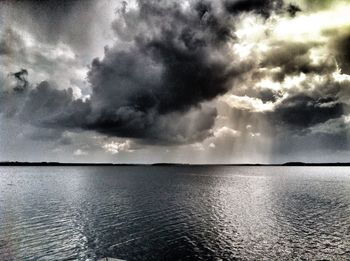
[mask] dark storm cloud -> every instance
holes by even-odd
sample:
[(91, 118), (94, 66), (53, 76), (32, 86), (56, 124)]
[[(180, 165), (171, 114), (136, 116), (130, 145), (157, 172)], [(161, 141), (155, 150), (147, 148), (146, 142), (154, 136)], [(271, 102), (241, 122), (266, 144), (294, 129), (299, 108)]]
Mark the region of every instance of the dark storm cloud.
[(90, 112), (90, 107), (88, 102), (85, 102), (80, 99), (74, 99), (72, 89), (70, 88), (66, 90), (58, 90), (52, 87), (48, 82), (44, 81), (39, 84), (35, 89), (31, 90), (23, 101), (23, 107), (19, 113), (18, 116), (22, 121), (31, 123), (38, 126), (50, 127), (75, 128), (84, 127), (87, 120), (86, 118)]
[(270, 15), (272, 11), (280, 8), (284, 5), (282, 0), (226, 0), (225, 3), (225, 7), (227, 11), (234, 14), (238, 14), (242, 12), (255, 12), (262, 15), (266, 16), (266, 17)]
[(289, 14), (291, 17), (295, 17), (297, 13), (302, 11), (300, 7), (294, 4), (290, 4), (286, 7), (288, 8), (286, 9)]
[[(235, 60), (228, 45), (228, 40), (234, 41), (233, 36), (234, 25), (231, 14), (209, 2), (192, 2), (189, 8), (185, 9), (179, 4), (166, 1), (139, 1), (137, 10), (126, 11), (125, 6), (121, 9), (122, 19), (117, 20), (112, 24), (116, 34), (127, 44), (126, 49), (121, 43), (106, 49), (104, 60), (94, 59), (89, 74), (89, 80), (92, 86), (93, 92), (91, 99), (91, 105), (94, 111), (93, 121), (90, 127), (110, 135), (143, 137), (159, 135), (165, 128), (171, 134), (169, 126), (178, 121), (182, 112), (186, 113), (193, 108), (200, 109), (199, 105), (227, 92), (232, 87), (234, 79), (241, 74), (250, 70), (249, 64), (235, 64)], [(198, 118), (192, 119), (197, 125), (192, 131), (202, 133), (212, 127), (216, 113), (212, 110), (209, 114), (198, 114)], [(184, 129), (179, 122), (179, 130)], [(174, 114), (177, 120), (173, 121)]]
[(27, 79), (28, 73), (29, 72), (25, 69), (21, 69), (20, 71), (14, 73), (10, 73), (9, 76), (13, 76), (18, 82), (17, 86), (14, 87), (14, 91), (23, 91), (28, 87), (29, 83)]
[[(36, 88), (25, 91), (26, 95), (6, 94), (7, 100), (20, 99), (21, 105), (11, 109), (9, 115), (16, 115), (23, 121), (46, 128), (79, 129), (93, 130), (111, 136), (139, 138), (145, 142), (172, 143), (188, 143), (204, 139), (211, 134), (217, 114), (216, 109), (205, 103), (230, 91), (236, 80), (242, 75), (255, 70), (253, 63), (236, 62), (231, 45), (237, 40), (234, 35), (236, 15), (242, 12), (252, 12), (256, 14), (266, 16), (283, 5), (278, 1), (227, 1), (218, 3), (206, 1), (192, 1), (187, 8), (173, 1), (139, 1), (137, 8), (128, 8), (125, 3), (118, 11), (118, 16), (111, 26), (118, 39), (114, 46), (106, 47), (103, 59), (94, 59), (89, 69), (88, 78), (92, 91), (90, 98), (83, 100), (74, 98), (72, 89), (58, 90), (48, 82), (41, 82)], [(330, 94), (321, 90), (319, 94), (310, 94), (306, 92), (293, 93), (274, 108), (272, 112), (260, 113), (276, 124), (288, 129), (297, 129), (302, 131), (312, 126), (342, 116), (342, 103), (337, 100), (337, 92)], [(334, 71), (336, 67), (334, 63), (314, 64), (310, 57), (310, 50), (319, 46), (315, 43), (275, 42), (257, 67), (271, 69), (279, 67), (279, 71), (270, 72), (272, 79), (281, 82), (288, 76), (299, 75), (300, 73), (326, 75)], [(38, 18), (39, 29), (45, 31), (45, 27), (55, 23), (59, 26), (43, 36), (55, 41), (61, 26), (65, 26), (64, 17), (75, 9), (79, 1), (63, 2), (55, 7), (53, 1), (38, 4), (32, 1), (22, 1), (28, 10), (48, 10), (54, 7), (58, 10), (48, 12), (52, 17), (43, 14), (44, 18)], [(276, 101), (281, 97), (272, 91), (267, 90), (257, 92), (257, 97), (264, 101)], [(346, 49), (347, 37), (337, 41), (342, 57), (347, 61)], [(7, 111), (6, 106), (0, 106), (1, 112)]]
[[(349, 150), (349, 116), (341, 115), (334, 113), (336, 110), (330, 108), (327, 112), (332, 116), (325, 120), (323, 115), (320, 123), (311, 126), (307, 128), (297, 129), (287, 128), (282, 132), (278, 133), (275, 137), (276, 141), (276, 147), (275, 148), (277, 153), (288, 153), (295, 152), (300, 153), (304, 152), (309, 153), (316, 150), (327, 151), (330, 153), (334, 153), (334, 151), (342, 151)], [(314, 119), (317, 119), (317, 113)], [(336, 118), (336, 114), (340, 115)]]
[[(93, 89), (91, 104), (95, 111), (93, 123), (89, 126), (111, 135), (143, 137), (148, 135), (153, 136), (164, 128), (171, 133), (167, 124), (172, 125), (170, 120), (166, 120), (168, 114), (170, 119), (175, 115), (187, 112), (201, 103), (213, 99), (218, 95), (226, 92), (231, 88), (234, 77), (247, 69), (233, 66), (232, 58), (224, 52), (229, 53), (226, 44), (230, 34), (230, 19), (223, 14), (219, 17), (214, 7), (209, 3), (193, 3), (189, 10), (183, 10), (179, 4), (162, 1), (138, 1), (139, 7), (137, 11), (133, 10), (127, 12), (123, 9), (123, 20), (118, 20), (113, 24), (116, 34), (128, 44), (128, 48), (122, 48), (119, 44), (105, 50), (105, 56), (104, 60), (94, 59), (89, 74), (89, 79)], [(197, 124), (198, 131), (211, 129), (216, 113), (212, 113), (197, 116), (207, 118), (205, 123), (199, 119), (194, 119)], [(146, 130), (152, 130), (149, 134)]]
[(0, 112), (5, 112), (11, 108), (10, 104), (14, 104), (17, 107), (12, 108), (11, 115), (7, 114), (12, 117), (15, 115), (23, 122), (29, 123), (35, 126), (43, 128), (42, 130), (48, 138), (52, 138), (50, 135), (57, 132), (50, 132), (48, 128), (56, 129), (58, 134), (67, 129), (72, 129), (78, 131), (81, 129), (91, 130), (95, 130), (111, 136), (142, 138), (146, 144), (148, 142), (169, 143), (184, 143), (203, 139), (209, 135), (209, 131), (213, 124), (216, 116), (216, 109), (206, 105), (196, 108), (190, 110), (185, 113), (181, 112), (175, 112), (162, 115), (148, 112), (148, 114), (125, 107), (116, 108), (113, 113), (100, 115), (99, 112), (91, 110), (91, 100), (74, 99), (73, 94), (71, 89), (63, 90), (58, 90), (54, 88), (47, 82), (42, 82), (35, 88), (24, 93), (9, 93), (1, 99), (1, 104), (6, 106), (0, 108)]
[(302, 94), (289, 98), (285, 99), (274, 111), (272, 117), (273, 121), (279, 121), (281, 125), (285, 125), (289, 128), (300, 130), (304, 130), (309, 127), (326, 121), (330, 119), (337, 118), (343, 115), (343, 107), (341, 103), (337, 102), (335, 98), (331, 97), (320, 97), (316, 98), (307, 96)]
[[(139, 1), (137, 10), (128, 11), (121, 9), (123, 18), (113, 23), (113, 28), (123, 43), (105, 49), (105, 56), (102, 60), (96, 59), (92, 62), (88, 77), (92, 87), (91, 100), (74, 100), (71, 88), (65, 91), (55, 89), (47, 82), (42, 82), (23, 99), (23, 108), (17, 113), (20, 118), (36, 125), (67, 128), (78, 128), (96, 130), (112, 136), (130, 137), (182, 143), (205, 138), (213, 125), (216, 115), (216, 109), (202, 104), (229, 90), (232, 85), (232, 79), (247, 68), (234, 67), (225, 42), (230, 36), (230, 18), (224, 14), (218, 15), (218, 10), (208, 3), (192, 3), (189, 9), (184, 10), (179, 4), (162, 1)], [(67, 6), (63, 5), (62, 10), (66, 11)], [(120, 28), (117, 23), (125, 23)]]
[[(180, 4), (169, 1), (139, 1), (137, 9), (127, 10), (125, 3), (118, 12), (119, 16), (112, 25), (119, 40), (114, 46), (105, 48), (104, 59), (94, 59), (87, 77), (92, 87), (92, 97), (86, 101), (74, 100), (72, 90), (56, 90), (47, 82), (43, 82), (29, 92), (27, 98), (23, 100), (23, 109), (17, 114), (20, 118), (35, 125), (66, 128), (78, 128), (94, 130), (113, 136), (141, 138), (145, 140), (159, 140), (159, 142), (177, 142), (184, 143), (202, 139), (209, 135), (217, 114), (216, 109), (203, 103), (227, 92), (231, 88), (235, 77), (249, 70), (249, 65), (235, 64), (227, 44), (233, 37), (234, 25), (231, 14), (220, 6), (210, 2), (193, 1), (187, 9)], [(79, 0), (68, 3), (62, 2), (53, 13), (49, 12), (52, 17), (44, 17), (46, 27), (54, 22), (60, 25), (61, 20)], [(31, 2), (29, 9), (45, 9), (53, 7), (54, 3), (49, 1), (44, 4)]]

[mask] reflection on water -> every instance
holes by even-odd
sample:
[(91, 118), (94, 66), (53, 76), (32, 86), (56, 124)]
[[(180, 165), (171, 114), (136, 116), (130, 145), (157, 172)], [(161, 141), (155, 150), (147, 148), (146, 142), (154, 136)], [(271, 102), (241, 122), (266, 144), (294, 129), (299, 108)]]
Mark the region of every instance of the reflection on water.
[(224, 260), (241, 259), (245, 260), (272, 259), (286, 260), (301, 259), (350, 260), (350, 169), (345, 167), (322, 168), (314, 167), (131, 167), (0, 167), (0, 260), (95, 260), (100, 257), (109, 256), (129, 260)]

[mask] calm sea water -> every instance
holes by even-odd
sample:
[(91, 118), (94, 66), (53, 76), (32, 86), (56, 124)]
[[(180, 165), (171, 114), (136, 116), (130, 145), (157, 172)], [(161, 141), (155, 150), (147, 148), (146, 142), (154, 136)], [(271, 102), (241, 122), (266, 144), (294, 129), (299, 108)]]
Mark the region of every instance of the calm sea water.
[(93, 260), (106, 256), (130, 260), (288, 260), (294, 259), (315, 260), (350, 260), (350, 168), (342, 167), (178, 167), (0, 167), (0, 260)]

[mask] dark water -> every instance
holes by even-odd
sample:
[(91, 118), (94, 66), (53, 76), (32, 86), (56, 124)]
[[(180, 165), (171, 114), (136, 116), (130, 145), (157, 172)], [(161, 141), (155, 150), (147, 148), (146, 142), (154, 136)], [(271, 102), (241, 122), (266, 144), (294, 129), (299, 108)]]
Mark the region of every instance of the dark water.
[(95, 260), (100, 257), (107, 256), (130, 260), (290, 260), (350, 260), (350, 168), (342, 167), (324, 168), (310, 167), (121, 167), (0, 167), (0, 260)]

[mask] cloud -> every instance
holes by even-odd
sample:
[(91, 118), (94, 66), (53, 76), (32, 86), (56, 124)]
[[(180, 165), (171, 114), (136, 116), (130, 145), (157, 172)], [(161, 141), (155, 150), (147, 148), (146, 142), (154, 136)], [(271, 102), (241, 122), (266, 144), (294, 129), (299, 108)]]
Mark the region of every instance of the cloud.
[(344, 115), (338, 118), (332, 119), (331, 119), (323, 123), (318, 124), (309, 128), (309, 131), (313, 134), (323, 134), (336, 135), (349, 132), (350, 128), (350, 115)]
[(84, 125), (90, 109), (89, 103), (85, 102), (80, 99), (75, 100), (73, 96), (73, 92), (71, 88), (64, 90), (58, 90), (52, 87), (48, 82), (45, 81), (40, 83), (37, 87), (29, 91), (27, 96), (23, 101), (23, 109), (18, 113), (18, 117), (24, 121), (38, 126), (51, 127), (74, 128), (78, 128)]
[(117, 154), (120, 152), (131, 152), (133, 151), (132, 146), (132, 142), (129, 140), (125, 140), (124, 142), (120, 142), (114, 141), (104, 144), (103, 147), (106, 151), (112, 154)]
[(23, 98), (23, 108), (16, 114), (25, 121), (39, 126), (65, 128), (78, 128), (98, 131), (111, 136), (140, 138), (145, 141), (165, 143), (186, 143), (204, 139), (213, 125), (217, 114), (215, 108), (204, 103), (231, 89), (235, 77), (243, 73), (248, 68), (234, 63), (234, 54), (230, 55), (230, 47), (227, 42), (231, 39), (232, 22), (230, 15), (211, 3), (191, 2), (189, 7), (166, 1), (157, 2), (147, 1), (139, 1), (137, 7), (128, 11), (124, 8), (120, 13), (121, 17), (112, 24), (119, 41), (113, 46), (105, 47), (104, 59), (94, 59), (88, 73), (88, 78), (92, 91), (89, 99), (74, 99), (72, 89), (57, 90), (52, 82), (43, 81), (35, 88), (29, 91), (27, 97)]
[(57, 129), (56, 129), (36, 128), (31, 126), (30, 127), (24, 128), (24, 135), (30, 139), (33, 140), (40, 142), (41, 141), (47, 142), (48, 141), (52, 141), (59, 140), (63, 138), (62, 135), (63, 134), (61, 130)]
[[(259, 130), (257, 122), (265, 121), (270, 128), (271, 134), (280, 135), (286, 137), (296, 134), (301, 136), (309, 134), (310, 127), (340, 118), (347, 112), (348, 108), (347, 100), (350, 83), (348, 73), (349, 60), (347, 56), (346, 44), (348, 39), (349, 30), (348, 25), (349, 19), (344, 12), (350, 7), (342, 1), (337, 5), (331, 5), (325, 10), (315, 10), (307, 9), (304, 5), (300, 5), (302, 10), (293, 16), (277, 12), (273, 18), (265, 20), (258, 20), (254, 14), (241, 16), (236, 25), (237, 43), (232, 47), (236, 52), (245, 54), (240, 56), (241, 60), (251, 61), (251, 70), (243, 74), (233, 89), (218, 100), (230, 108), (230, 124), (238, 127), (241, 132), (243, 125), (250, 124), (257, 129), (253, 132), (266, 136), (266, 131)], [(284, 4), (289, 4), (286, 0)]]
[(228, 95), (221, 97), (221, 100), (231, 107), (240, 110), (245, 110), (253, 112), (261, 112), (272, 111), (274, 108), (274, 103), (272, 102), (268, 102), (264, 103), (261, 99), (247, 96)]
[(20, 93), (14, 92), (3, 92), (0, 96), (0, 111), (10, 117), (15, 117), (26, 123), (31, 124), (38, 127), (59, 129), (62, 131), (66, 129), (72, 129), (78, 131), (82, 129), (89, 130), (96, 130), (110, 136), (141, 138), (146, 142), (171, 143), (185, 143), (203, 139), (209, 135), (209, 131), (214, 123), (216, 115), (216, 109), (207, 104), (199, 105), (185, 112), (174, 112), (161, 115), (154, 112), (145, 113), (135, 110), (131, 107), (124, 106), (107, 113), (101, 114), (100, 110), (94, 110), (93, 105), (91, 100), (75, 99), (73, 93), (72, 89), (62, 90), (55, 89), (49, 82), (44, 81), (34, 88)]
[[(138, 1), (134, 4), (123, 3), (115, 12), (115, 18), (109, 28), (113, 41), (105, 46), (103, 55), (91, 60), (88, 68), (83, 65), (87, 57), (94, 57), (95, 51), (82, 48), (92, 35), (79, 32), (75, 40), (74, 35), (84, 22), (89, 25), (87, 14), (99, 6), (89, 0), (85, 10), (80, 0), (60, 4), (56, 11), (48, 10), (52, 2), (40, 3), (28, 1), (17, 5), (7, 2), (8, 8), (15, 8), (17, 15), (23, 13), (32, 15), (35, 7), (52, 14), (52, 19), (45, 14), (35, 19), (29, 29), (17, 23), (5, 30), (0, 42), (0, 56), (9, 58), (13, 56), (15, 61), (10, 67), (12, 76), (8, 77), (0, 74), (1, 89), (0, 94), (0, 112), (9, 117), (16, 117), (24, 122), (45, 130), (52, 129), (62, 133), (66, 130), (79, 132), (83, 130), (96, 131), (111, 138), (120, 137), (127, 140), (110, 142), (100, 147), (112, 153), (131, 149), (126, 141), (156, 145), (194, 144), (194, 149), (210, 148), (216, 151), (223, 147), (223, 152), (230, 152), (239, 142), (242, 149), (246, 147), (239, 140), (256, 140), (266, 136), (312, 135), (324, 129), (337, 128), (338, 121), (347, 113), (350, 81), (349, 75), (350, 60), (347, 46), (349, 42), (348, 16), (343, 15), (350, 9), (342, 2), (339, 6), (331, 4), (318, 8), (306, 1), (252, 1), (234, 0), (212, 1)], [(47, 26), (56, 22), (58, 27), (49, 32)], [(105, 38), (92, 33), (100, 44)], [(57, 133), (42, 132), (49, 139)], [(13, 45), (9, 45), (9, 34), (13, 39)], [(74, 19), (74, 13), (78, 16), (78, 23)]]
[(73, 155), (76, 156), (84, 156), (88, 155), (88, 152), (81, 149), (78, 149), (74, 151)]
[(336, 68), (335, 62), (331, 59), (327, 59), (317, 62), (313, 61), (313, 59), (311, 51), (315, 51), (319, 49), (320, 44), (311, 42), (306, 43), (292, 42), (277, 42), (273, 43), (269, 51), (265, 53), (264, 57), (260, 64), (260, 66), (264, 68), (271, 69), (275, 68), (277, 70), (270, 72), (273, 79), (277, 81), (283, 81), (286, 76), (298, 75), (302, 73), (307, 74), (313, 73), (323, 75), (327, 73), (334, 72)]
[[(235, 62), (236, 58), (231, 49), (230, 43), (234, 40), (232, 35), (234, 27), (232, 17), (222, 6), (213, 3), (193, 1), (187, 7), (176, 3), (165, 1), (156, 2), (150, 1), (139, 1), (136, 9), (131, 8), (127, 11), (125, 6), (120, 10), (121, 15), (112, 25), (119, 40), (118, 44), (105, 49), (104, 59), (94, 59), (89, 74), (89, 80), (92, 87), (91, 106), (94, 111), (94, 120), (90, 127), (111, 135), (124, 136), (137, 138), (167, 140), (171, 142), (190, 142), (203, 139), (208, 131), (212, 127), (216, 113), (214, 109), (206, 109), (202, 104), (230, 90), (234, 84), (234, 80), (249, 69), (249, 65)], [(183, 118), (195, 123), (186, 130)], [(172, 122), (178, 122), (178, 126), (172, 126)]]
[(0, 35), (0, 49), (1, 47), (1, 41), (5, 43), (3, 47), (4, 51), (1, 56), (2, 62), (0, 65), (0, 69), (8, 75), (4, 75), (5, 83), (0, 87), (10, 89), (10, 84), (6, 84), (6, 82), (17, 80), (17, 87), (14, 89), (21, 90), (27, 88), (29, 83), (36, 84), (48, 79), (51, 83), (55, 83), (57, 89), (64, 89), (69, 87), (73, 89), (75, 96), (83, 96), (88, 88), (86, 78), (87, 66), (81, 63), (80, 59), (70, 46), (64, 43), (59, 43), (55, 45), (40, 42), (34, 35), (13, 26), (3, 28), (4, 30)]
[(229, 128), (225, 126), (224, 127), (217, 129), (214, 133), (214, 137), (218, 138), (227, 137), (236, 138), (240, 136), (240, 132)]
[(348, 46), (349, 48), (350, 42), (350, 32), (349, 28), (341, 28), (339, 29), (327, 30), (323, 33), (327, 36), (331, 38), (330, 45), (333, 50), (334, 50), (335, 54), (335, 58), (340, 69), (342, 73), (346, 74), (350, 74), (350, 52)]
[(335, 98), (329, 97), (312, 97), (305, 95), (301, 94), (288, 98), (284, 99), (275, 109), (269, 116), (274, 121), (278, 123), (276, 124), (286, 125), (286, 127), (303, 131), (307, 128), (318, 123), (327, 121), (327, 120), (341, 116), (343, 113), (343, 108), (342, 104), (336, 101)]
[(259, 14), (263, 15), (267, 17), (271, 14), (271, 12), (282, 7), (283, 5), (283, 1), (281, 0), (226, 0), (225, 2), (225, 6), (227, 10), (231, 13), (238, 14), (244, 12), (255, 12)]
[(24, 91), (28, 86), (28, 81), (26, 77), (28, 76), (28, 71), (25, 69), (23, 69), (19, 71), (14, 73), (12, 73), (8, 76), (13, 76), (18, 82), (17, 86), (14, 87), (14, 91)]
[(82, 25), (86, 26), (91, 25), (91, 20), (89, 16), (89, 10), (94, 9), (93, 1), (89, 0), (80, 0), (60, 1), (48, 0), (42, 1), (28, 0), (20, 1), (2, 0), (1, 3), (0, 12), (3, 18), (3, 22), (4, 26), (9, 25), (20, 26), (25, 30), (31, 34), (33, 34), (38, 38), (40, 42), (53, 44), (61, 42), (68, 42), (73, 46), (78, 48), (83, 44), (88, 44), (89, 40), (89, 34), (88, 30), (81, 30)]
[(139, 1), (139, 8), (123, 14), (125, 26), (122, 33), (118, 30), (115, 31), (119, 36), (127, 38), (126, 42), (127, 47), (123, 48), (118, 45), (106, 49), (104, 60), (94, 60), (89, 75), (89, 79), (92, 85), (94, 96), (93, 102), (113, 107), (118, 107), (122, 104), (143, 113), (154, 110), (158, 113), (163, 114), (175, 111), (183, 111), (204, 101), (212, 99), (219, 94), (224, 93), (232, 87), (231, 82), (235, 75), (240, 73), (239, 69), (232, 66), (232, 57), (230, 57), (225, 38), (218, 38), (221, 30), (228, 30), (229, 24), (219, 25), (219, 20), (210, 4), (202, 4), (196, 3), (189, 9), (183, 10), (180, 5), (163, 1), (159, 2), (145, 1)]

